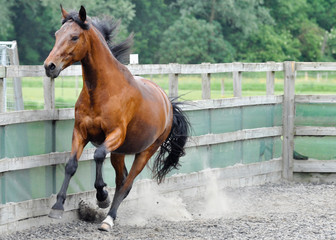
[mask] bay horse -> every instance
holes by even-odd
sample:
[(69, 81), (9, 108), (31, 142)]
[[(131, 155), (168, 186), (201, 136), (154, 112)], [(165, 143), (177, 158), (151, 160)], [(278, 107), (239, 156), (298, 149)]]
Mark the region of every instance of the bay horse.
[[(110, 159), (116, 174), (116, 187), (111, 207), (106, 218), (99, 227), (100, 230), (109, 231), (112, 227), (117, 214), (118, 207), (131, 190), (134, 179), (142, 170), (152, 156), (157, 152), (152, 168), (153, 174), (160, 183), (169, 171), (179, 166), (179, 158), (185, 154), (184, 147), (188, 138), (190, 125), (187, 118), (175, 100), (170, 100), (162, 89), (154, 83), (141, 77), (132, 76), (127, 67), (120, 62), (128, 54), (133, 40), (132, 35), (121, 43), (113, 45), (112, 40), (118, 24), (109, 25), (107, 21), (88, 17), (85, 9), (82, 5), (79, 12), (67, 12), (61, 5), (62, 19), (62, 26), (55, 34), (56, 40), (53, 48), (44, 63), (47, 77), (56, 78), (62, 70), (76, 62), (80, 62), (82, 67), (83, 87), (75, 105), (75, 120), (72, 139), (71, 155), (65, 167), (65, 177), (56, 201), (48, 216), (54, 218), (61, 218), (64, 210), (63, 204), (66, 198), (66, 192), (71, 178), (75, 173), (78, 165), (78, 161), (86, 144), (90, 142), (97, 147), (94, 153), (94, 160), (96, 164), (96, 176), (95, 183), (97, 203), (99, 207), (106, 208), (111, 205), (102, 175), (102, 165), (106, 157), (107, 153), (111, 153)], [(135, 158), (128, 174), (124, 161), (125, 154), (134, 154)]]

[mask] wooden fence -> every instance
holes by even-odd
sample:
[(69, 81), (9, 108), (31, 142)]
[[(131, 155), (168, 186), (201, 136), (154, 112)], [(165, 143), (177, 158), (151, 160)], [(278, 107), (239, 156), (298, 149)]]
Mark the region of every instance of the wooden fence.
[[(283, 178), (292, 180), (294, 167), (292, 156), (294, 145), (294, 138), (295, 134), (301, 136), (310, 134), (332, 136), (336, 135), (336, 131), (333, 127), (329, 128), (303, 127), (294, 128), (295, 110), (295, 102), (306, 103), (328, 103), (336, 101), (336, 96), (299, 96), (295, 97), (295, 80), (297, 71), (336, 71), (336, 63), (314, 62), (296, 62), (290, 61), (286, 62), (248, 63), (226, 63), (212, 64), (208, 63), (198, 64), (177, 64), (131, 65), (127, 66), (133, 75), (142, 75), (169, 74), (169, 96), (174, 97), (178, 96), (178, 76), (182, 74), (202, 74), (202, 99), (210, 99), (211, 93), (210, 85), (211, 79), (211, 74), (229, 72), (233, 72), (233, 87), (234, 97), (242, 97), (242, 72), (266, 72), (266, 95), (274, 95), (274, 79), (275, 72), (284, 72), (284, 88), (283, 111)], [(0, 66), (0, 89), (3, 78), (22, 77), (44, 77), (44, 100), (45, 112), (36, 111), (40, 114), (33, 112), (21, 113), (17, 114), (13, 113), (6, 114), (1, 116), (0, 123), (3, 125), (20, 122), (23, 115), (32, 115), (28, 119), (36, 118), (45, 119), (52, 119), (57, 116), (67, 119), (73, 117), (73, 113), (68, 110), (59, 110), (53, 111), (55, 108), (54, 79), (46, 77), (44, 68), (41, 66)], [(81, 66), (78, 65), (69, 67), (62, 72), (62, 76), (82, 76)], [(315, 166), (316, 164), (299, 162), (295, 168), (296, 171), (300, 171), (315, 170), (310, 167), (304, 167), (304, 165)], [(323, 163), (327, 168), (332, 169), (333, 162), (329, 161)]]
[[(336, 63), (270, 62), (266, 63), (244, 63), (206, 64), (132, 65), (128, 66), (133, 75), (169, 74), (169, 96), (174, 97), (178, 96), (178, 77), (182, 74), (202, 74), (202, 100), (183, 109), (192, 113), (200, 111), (208, 112), (214, 110), (241, 108), (255, 106), (281, 106), (282, 112), (282, 118), (279, 125), (262, 126), (252, 127), (248, 129), (240, 128), (234, 131), (225, 132), (201, 132), (192, 138), (187, 147), (197, 149), (203, 146), (210, 146), (218, 144), (249, 140), (253, 139), (278, 138), (282, 137), (282, 155), (277, 158), (271, 157), (265, 162), (246, 164), (251, 170), (247, 171), (239, 165), (224, 172), (229, 175), (230, 171), (235, 173), (235, 177), (241, 184), (241, 178), (246, 177), (244, 183), (249, 184), (253, 182), (261, 183), (271, 179), (276, 180), (281, 177), (292, 181), (294, 172), (312, 173), (336, 173), (336, 160), (318, 160), (310, 159), (306, 161), (293, 160), (294, 144), (294, 138), (304, 136), (336, 136), (336, 128), (332, 126), (309, 126), (295, 125), (296, 104), (336, 104), (336, 96), (330, 95), (295, 95), (295, 80), (297, 71), (336, 71)], [(74, 119), (74, 109), (55, 109), (54, 79), (45, 77), (43, 66), (0, 66), (0, 89), (3, 78), (20, 77), (44, 77), (44, 97), (45, 109), (41, 110), (0, 113), (0, 154), (5, 148), (5, 139), (2, 139), (1, 128), (17, 124), (45, 121), (51, 121), (52, 127), (51, 133), (55, 133), (55, 125), (57, 121), (70, 120)], [(55, 152), (55, 139), (52, 139), (51, 152), (32, 156), (8, 157), (3, 153), (0, 158), (0, 175), (7, 172), (16, 171), (44, 166), (50, 166), (65, 163), (70, 152)], [(45, 216), (53, 199), (44, 200), (0, 205), (0, 228), (7, 229), (11, 226), (14, 226), (16, 221), (32, 217)], [(211, 73), (233, 72), (234, 98), (212, 100), (210, 93)], [(266, 82), (266, 96), (248, 97), (242, 97), (242, 72), (265, 72)], [(274, 96), (274, 88), (275, 72), (284, 72), (284, 96)], [(80, 66), (71, 66), (62, 72), (62, 76), (80, 76), (82, 72)], [(92, 159), (94, 149), (86, 149), (81, 157), (81, 161), (87, 161)], [(34, 210), (17, 216), (18, 209), (26, 208), (28, 203)], [(78, 202), (79, 197), (75, 195), (69, 200), (72, 210)], [(39, 208), (43, 205), (43, 211)]]

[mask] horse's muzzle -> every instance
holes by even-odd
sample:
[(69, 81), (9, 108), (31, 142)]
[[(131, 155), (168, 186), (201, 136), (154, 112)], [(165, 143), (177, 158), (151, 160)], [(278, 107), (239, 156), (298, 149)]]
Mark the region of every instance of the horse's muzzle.
[(57, 78), (61, 70), (61, 69), (57, 67), (54, 63), (45, 64), (47, 63), (44, 64), (45, 71), (47, 76), (53, 78)]

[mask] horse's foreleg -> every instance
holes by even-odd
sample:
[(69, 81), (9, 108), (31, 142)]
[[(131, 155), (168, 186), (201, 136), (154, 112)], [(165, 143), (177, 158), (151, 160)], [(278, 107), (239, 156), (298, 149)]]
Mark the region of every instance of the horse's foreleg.
[(62, 218), (63, 213), (64, 209), (64, 203), (66, 198), (66, 194), (71, 177), (74, 175), (77, 169), (78, 165), (78, 160), (80, 157), (83, 151), (83, 149), (86, 144), (86, 143), (80, 135), (74, 130), (72, 143), (72, 147), (71, 156), (65, 167), (65, 176), (63, 182), (63, 183), (59, 192), (57, 195), (57, 200), (55, 204), (53, 206), (48, 216), (52, 218), (58, 218), (58, 219)]
[(136, 177), (143, 169), (152, 155), (153, 155), (160, 145), (154, 144), (152, 146), (147, 149), (143, 152), (136, 154), (135, 159), (129, 173), (119, 188), (117, 186), (116, 191), (113, 200), (111, 208), (105, 220), (104, 220), (99, 228), (99, 230), (108, 231), (112, 228), (113, 224), (113, 221), (116, 219), (117, 211), (121, 203), (131, 190), (133, 182)]
[(100, 208), (105, 208), (109, 207), (110, 203), (111, 202), (107, 191), (103, 189), (106, 185), (106, 184), (103, 179), (102, 172), (102, 166), (106, 156), (107, 152), (105, 152), (103, 148), (98, 148), (95, 152), (94, 157), (95, 163), (96, 161), (96, 178), (94, 186), (95, 187), (97, 191), (96, 195), (97, 203)]

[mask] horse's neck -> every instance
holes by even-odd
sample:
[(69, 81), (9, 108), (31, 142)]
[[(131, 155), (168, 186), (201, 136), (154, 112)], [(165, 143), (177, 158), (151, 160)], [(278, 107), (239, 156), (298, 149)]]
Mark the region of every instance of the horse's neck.
[(94, 61), (82, 61), (83, 84), (83, 87), (89, 89), (87, 90), (93, 91), (97, 90), (104, 85), (105, 85), (105, 83), (108, 78), (107, 74), (104, 70), (104, 66), (100, 66), (94, 65)]
[(96, 90), (99, 91), (104, 90), (108, 87), (118, 84), (118, 87), (122, 87), (126, 82), (123, 71), (120, 70), (120, 64), (109, 51), (107, 44), (102, 42), (97, 35), (93, 35), (91, 40), (93, 45), (90, 47), (90, 51), (85, 58), (81, 61), (83, 74), (84, 87), (85, 87), (92, 92)]

